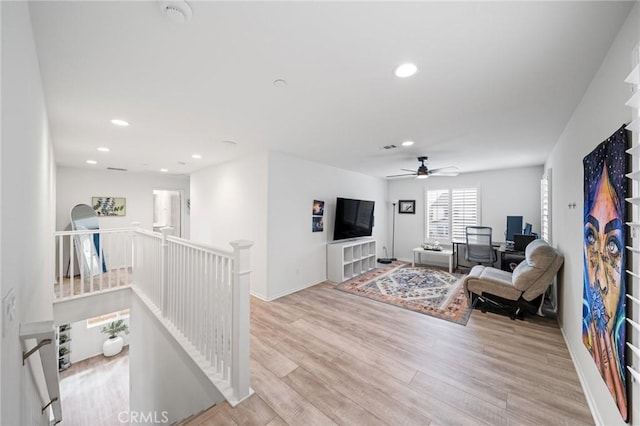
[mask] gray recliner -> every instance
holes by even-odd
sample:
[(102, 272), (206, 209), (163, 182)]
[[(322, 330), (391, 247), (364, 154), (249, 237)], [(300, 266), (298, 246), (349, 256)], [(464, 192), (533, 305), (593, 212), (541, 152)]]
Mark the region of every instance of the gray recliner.
[(487, 267), (479, 265), (472, 268), (469, 274), (463, 278), (463, 286), (470, 305), (475, 303), (479, 300), (491, 307), (506, 308), (513, 318), (524, 310), (533, 313), (538, 311), (543, 301), (544, 294), (553, 281), (564, 260), (562, 255), (543, 240), (534, 240), (525, 248), (525, 259), (516, 267), (512, 273), (491, 267)]

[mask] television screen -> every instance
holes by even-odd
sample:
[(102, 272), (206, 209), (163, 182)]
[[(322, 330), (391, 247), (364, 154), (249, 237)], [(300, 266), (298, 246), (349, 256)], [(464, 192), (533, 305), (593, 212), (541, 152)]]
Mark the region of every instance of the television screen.
[(353, 199), (337, 198), (334, 231), (334, 240), (339, 240), (367, 236), (372, 236), (374, 206), (374, 202), (370, 201)]

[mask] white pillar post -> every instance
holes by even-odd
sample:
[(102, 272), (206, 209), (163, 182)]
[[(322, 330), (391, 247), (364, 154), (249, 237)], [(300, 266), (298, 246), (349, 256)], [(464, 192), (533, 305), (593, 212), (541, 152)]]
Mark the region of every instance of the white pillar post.
[(232, 343), (231, 366), (231, 385), (235, 399), (238, 403), (250, 395), (249, 379), (250, 373), (249, 335), (250, 323), (250, 248), (254, 243), (246, 240), (237, 240), (230, 243), (234, 250), (234, 264), (232, 288)]

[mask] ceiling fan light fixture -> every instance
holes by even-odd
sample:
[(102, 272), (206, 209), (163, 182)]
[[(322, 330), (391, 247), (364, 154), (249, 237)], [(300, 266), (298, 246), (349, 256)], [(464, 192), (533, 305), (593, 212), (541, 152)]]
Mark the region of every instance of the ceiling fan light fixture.
[(187, 2), (183, 0), (160, 0), (159, 3), (160, 10), (165, 17), (171, 21), (177, 23), (182, 24), (186, 23), (190, 21), (192, 17), (192, 12), (191, 8)]
[(416, 179), (426, 179), (430, 176), (427, 174), (417, 174), (416, 177)]

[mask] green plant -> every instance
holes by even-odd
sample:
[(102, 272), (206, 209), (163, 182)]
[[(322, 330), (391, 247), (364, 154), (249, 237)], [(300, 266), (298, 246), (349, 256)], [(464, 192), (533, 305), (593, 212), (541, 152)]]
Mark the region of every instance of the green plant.
[(59, 356), (63, 356), (70, 352), (69, 351), (66, 347), (60, 347), (59, 350)]
[(103, 327), (101, 330), (102, 333), (108, 334), (110, 339), (118, 337), (118, 334), (122, 333), (129, 334), (128, 326), (124, 322), (121, 318), (120, 320), (114, 321)]
[(59, 343), (64, 343), (68, 341), (69, 340), (69, 336), (66, 334), (60, 334), (59, 339)]

